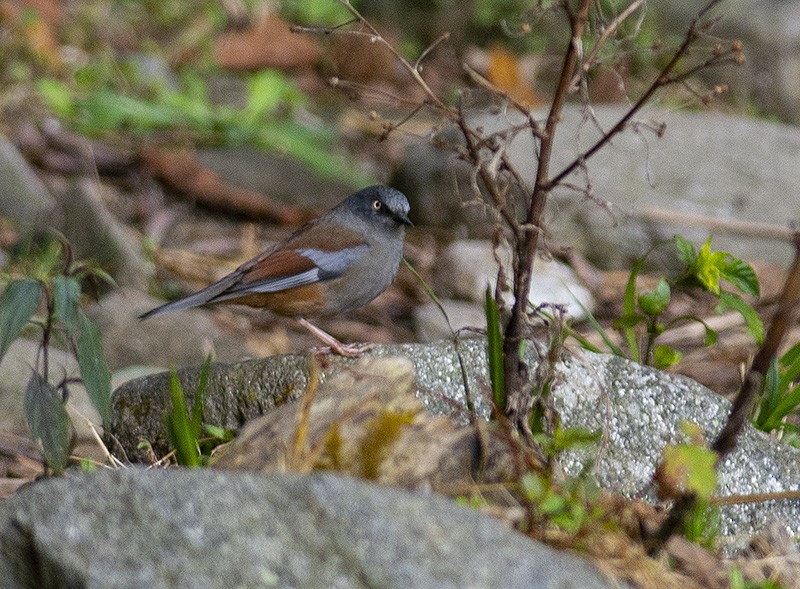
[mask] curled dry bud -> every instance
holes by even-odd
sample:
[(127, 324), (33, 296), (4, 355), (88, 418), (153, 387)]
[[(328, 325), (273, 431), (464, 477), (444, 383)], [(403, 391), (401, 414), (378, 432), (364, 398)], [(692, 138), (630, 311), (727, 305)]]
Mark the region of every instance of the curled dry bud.
[(742, 65), (744, 64), (746, 60), (744, 54), (740, 52), (741, 53), (736, 53), (734, 57), (734, 63), (737, 65)]
[(714, 94), (719, 95), (729, 92), (729, 88), (728, 84), (723, 84), (716, 85), (713, 90)]
[(741, 52), (743, 49), (743, 44), (741, 40), (734, 40), (731, 45), (731, 50), (735, 52)]
[(713, 54), (713, 55), (718, 57), (724, 54), (725, 50), (722, 45), (722, 44), (718, 43), (713, 46), (711, 53)]

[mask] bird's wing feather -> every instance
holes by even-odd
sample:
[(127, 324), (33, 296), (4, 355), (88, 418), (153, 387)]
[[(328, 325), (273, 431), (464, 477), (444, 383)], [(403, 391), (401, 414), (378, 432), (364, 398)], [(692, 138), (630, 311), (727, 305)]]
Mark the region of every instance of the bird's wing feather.
[(323, 218), (308, 231), (301, 231), (291, 236), (284, 242), (241, 265), (237, 270), (202, 290), (177, 300), (167, 303), (140, 316), (142, 319), (166, 312), (236, 299), (254, 293), (267, 293), (278, 292), (338, 277), (355, 261), (366, 253), (368, 246), (360, 233), (340, 226), (333, 226)]

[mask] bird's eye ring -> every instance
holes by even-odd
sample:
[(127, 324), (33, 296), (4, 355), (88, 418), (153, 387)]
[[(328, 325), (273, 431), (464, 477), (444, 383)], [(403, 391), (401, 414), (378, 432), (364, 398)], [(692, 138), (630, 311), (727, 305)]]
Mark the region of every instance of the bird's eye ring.
[(381, 209), (382, 205), (381, 201), (379, 200), (374, 200), (372, 204), (372, 206), (373, 210), (377, 211)]

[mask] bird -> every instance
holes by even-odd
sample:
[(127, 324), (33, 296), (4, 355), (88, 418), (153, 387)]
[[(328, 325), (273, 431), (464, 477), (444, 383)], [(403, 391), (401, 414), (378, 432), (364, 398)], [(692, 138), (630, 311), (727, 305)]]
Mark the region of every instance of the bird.
[(234, 271), (200, 291), (164, 304), (140, 315), (140, 319), (146, 319), (165, 313), (199, 306), (232, 303), (267, 309), (278, 315), (292, 317), (337, 354), (352, 357), (360, 355), (368, 346), (343, 343), (308, 321), (306, 317), (329, 316), (345, 313), (367, 304), (388, 288), (397, 274), (402, 256), (406, 228), (413, 225), (408, 216), (410, 206), (405, 194), (386, 185), (374, 185), (354, 193), (328, 212), (305, 225), (282, 241), (242, 264)]

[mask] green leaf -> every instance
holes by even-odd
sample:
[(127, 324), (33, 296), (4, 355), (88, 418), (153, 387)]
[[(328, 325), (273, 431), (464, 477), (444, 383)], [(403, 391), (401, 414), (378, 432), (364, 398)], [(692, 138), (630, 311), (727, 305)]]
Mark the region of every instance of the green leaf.
[(667, 280), (662, 277), (654, 290), (643, 294), (638, 297), (638, 304), (640, 309), (646, 314), (652, 316), (657, 316), (663, 313), (669, 304), (671, 295), (671, 290)]
[(692, 274), (697, 279), (701, 286), (713, 294), (720, 295), (720, 288), (719, 281), (722, 273), (722, 269), (725, 264), (727, 255), (725, 252), (712, 252), (711, 247), (712, 236), (710, 236), (701, 248), (696, 258), (692, 267)]
[(720, 302), (715, 309), (716, 313), (721, 313), (729, 309), (739, 312), (745, 320), (749, 332), (754, 338), (758, 345), (763, 344), (764, 334), (764, 329), (762, 321), (755, 310), (739, 296), (728, 292), (722, 292), (720, 296)]
[(107, 426), (110, 420), (111, 406), (111, 373), (104, 358), (100, 331), (96, 324), (83, 313), (78, 311), (78, 325), (79, 331), (76, 344), (78, 360), (81, 376), (89, 397), (101, 416), (104, 426)]
[(277, 109), (281, 104), (288, 103), (297, 104), (302, 103), (304, 97), (295, 84), (288, 76), (276, 70), (270, 69), (265, 69), (251, 76), (248, 80), (247, 102), (242, 115), (253, 123), (262, 119)]
[(729, 282), (742, 292), (757, 298), (760, 294), (760, 287), (755, 273), (751, 266), (745, 262), (737, 258), (730, 256), (724, 263), (721, 268), (721, 277)]
[(636, 313), (629, 315), (625, 314), (615, 319), (612, 323), (613, 326), (618, 329), (625, 328), (631, 328), (645, 321), (646, 321), (646, 317)]
[(489, 366), (490, 378), (495, 406), (498, 412), (504, 414), (506, 407), (504, 376), (504, 362), (502, 329), (498, 305), (491, 293), (491, 289), (487, 286), (485, 294), (485, 309), (487, 324), (487, 351)]
[(704, 346), (708, 347), (709, 346), (713, 345), (717, 342), (718, 338), (718, 332), (715, 330), (704, 324), (705, 332)]
[(37, 309), (43, 293), (43, 286), (39, 281), (31, 279), (20, 279), (9, 282), (0, 300), (0, 363), (13, 341), (18, 337), (23, 328)]
[(663, 453), (663, 466), (667, 479), (676, 483), (681, 489), (694, 493), (702, 500), (707, 500), (712, 497), (716, 487), (717, 477), (715, 468), (718, 455), (711, 450), (700, 446), (687, 444), (681, 444), (665, 447)]
[(800, 385), (786, 392), (774, 408), (772, 416), (772, 421), (763, 429), (767, 432), (782, 426), (781, 422), (783, 418), (797, 411), (798, 406), (800, 406)]
[(580, 427), (563, 428), (557, 427), (553, 433), (553, 449), (556, 453), (565, 450), (574, 450), (586, 448), (592, 445), (601, 439), (601, 433)]
[(779, 378), (779, 371), (777, 359), (773, 358), (767, 371), (762, 388), (758, 413), (753, 422), (756, 427), (764, 431), (770, 431), (778, 426), (782, 416), (775, 416), (775, 409), (780, 401)]
[(659, 369), (664, 369), (679, 363), (683, 356), (681, 352), (665, 344), (656, 345), (653, 351), (653, 358), (654, 366)]
[(695, 249), (693, 244), (681, 236), (675, 234), (674, 239), (678, 256), (688, 267), (693, 264), (697, 256)]
[(26, 387), (24, 405), (27, 421), (35, 440), (40, 443), (47, 464), (57, 476), (63, 471), (69, 458), (69, 419), (58, 390), (34, 371)]
[(58, 80), (51, 78), (40, 78), (36, 84), (37, 91), (45, 103), (57, 116), (66, 118), (69, 117), (74, 113), (75, 107), (71, 89), (64, 83)]
[(73, 331), (77, 326), (79, 307), (79, 302), (81, 290), (79, 281), (76, 278), (60, 275), (54, 276), (52, 282), (54, 302), (54, 309), (55, 317), (60, 320), (65, 324), (69, 331)]

